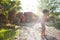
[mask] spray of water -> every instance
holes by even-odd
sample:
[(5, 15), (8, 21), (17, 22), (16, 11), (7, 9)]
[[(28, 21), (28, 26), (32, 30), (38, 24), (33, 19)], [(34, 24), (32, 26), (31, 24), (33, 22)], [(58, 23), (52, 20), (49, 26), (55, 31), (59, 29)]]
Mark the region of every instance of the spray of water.
[(19, 40), (41, 40), (41, 33), (40, 35), (41, 29), (41, 24), (39, 23), (40, 21), (40, 17), (41, 19), (40, 15), (39, 18), (36, 23), (29, 23), (31, 27), (27, 26), (23, 26), (20, 30), (22, 31), (20, 31)]

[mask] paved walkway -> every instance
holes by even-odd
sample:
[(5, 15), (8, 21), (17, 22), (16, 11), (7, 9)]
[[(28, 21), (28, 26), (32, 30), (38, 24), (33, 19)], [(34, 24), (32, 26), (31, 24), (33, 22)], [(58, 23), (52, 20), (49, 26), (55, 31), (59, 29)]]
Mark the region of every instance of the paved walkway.
[[(16, 37), (18, 38), (14, 40), (42, 40), (41, 37), (41, 27), (40, 23), (35, 23), (37, 24), (32, 24), (24, 26), (22, 26), (19, 30), (20, 33), (18, 37)], [(47, 37), (46, 35), (47, 39), (48, 40), (60, 40), (60, 30), (58, 30), (52, 27), (47, 27), (46, 25), (46, 33)]]

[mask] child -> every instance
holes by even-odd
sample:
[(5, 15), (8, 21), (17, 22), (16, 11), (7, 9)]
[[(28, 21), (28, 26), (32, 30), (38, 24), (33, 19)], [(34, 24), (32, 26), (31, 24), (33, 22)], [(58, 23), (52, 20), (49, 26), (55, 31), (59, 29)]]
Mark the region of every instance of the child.
[(43, 40), (44, 40), (45, 36), (45, 33), (46, 29), (45, 24), (47, 17), (48, 10), (46, 9), (45, 9), (42, 11), (43, 15), (41, 19), (41, 23), (42, 29), (41, 36)]

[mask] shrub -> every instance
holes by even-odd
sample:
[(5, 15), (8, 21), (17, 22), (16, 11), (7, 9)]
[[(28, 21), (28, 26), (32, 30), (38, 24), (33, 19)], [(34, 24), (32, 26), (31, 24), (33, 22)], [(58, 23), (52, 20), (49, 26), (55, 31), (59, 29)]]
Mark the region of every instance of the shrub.
[(0, 32), (0, 40), (13, 40), (13, 39), (16, 34), (16, 30), (14, 29), (1, 29)]

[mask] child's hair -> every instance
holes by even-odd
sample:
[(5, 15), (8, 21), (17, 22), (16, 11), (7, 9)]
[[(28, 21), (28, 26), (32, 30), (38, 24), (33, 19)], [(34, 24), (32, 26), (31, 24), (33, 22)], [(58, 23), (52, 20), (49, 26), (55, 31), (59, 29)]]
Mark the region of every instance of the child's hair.
[(46, 9), (43, 9), (42, 12), (43, 14), (47, 14), (45, 13), (50, 12)]

